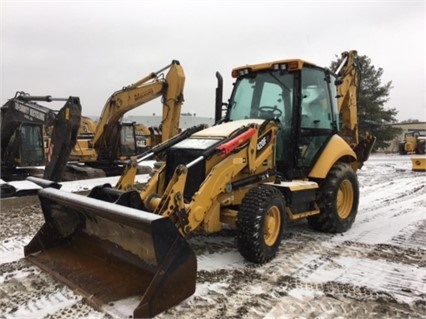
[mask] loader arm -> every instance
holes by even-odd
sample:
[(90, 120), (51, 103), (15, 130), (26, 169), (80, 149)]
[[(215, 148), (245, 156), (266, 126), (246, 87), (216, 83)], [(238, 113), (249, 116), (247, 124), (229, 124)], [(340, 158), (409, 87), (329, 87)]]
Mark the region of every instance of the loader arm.
[(151, 149), (139, 155), (135, 158), (128, 161), (124, 170), (115, 186), (116, 189), (124, 191), (132, 189), (134, 184), (136, 175), (138, 171), (138, 164), (162, 153), (168, 148), (187, 138), (194, 133), (199, 131), (206, 126), (203, 124), (188, 128), (177, 135), (155, 146)]
[[(187, 235), (195, 230), (203, 223), (205, 228), (211, 230), (220, 226), (220, 214), (211, 207), (219, 207), (217, 200), (220, 194), (231, 191), (231, 183), (245, 169), (247, 177), (266, 172), (273, 167), (272, 161), (268, 163), (268, 159), (273, 151), (277, 128), (274, 124), (259, 136), (259, 126), (254, 124), (251, 128), (242, 127), (234, 137), (224, 140), (212, 150), (194, 160), (186, 165), (179, 165), (176, 169), (161, 197), (155, 195), (154, 190), (159, 188), (158, 184), (161, 179), (153, 179), (153, 184), (149, 183), (141, 194), (145, 207), (159, 215), (170, 217), (183, 235)], [(184, 195), (189, 169), (204, 158), (210, 158), (215, 156), (217, 162), (208, 173), (208, 176), (200, 186), (199, 190), (193, 195), (189, 203), (185, 203)], [(257, 154), (258, 141), (265, 135), (271, 136), (268, 139), (269, 143)]]
[(245, 169), (249, 169), (250, 173), (246, 176), (254, 176), (255, 173), (263, 173), (272, 168), (272, 162), (268, 166), (264, 165), (269, 155), (273, 152), (274, 144), (272, 141), (262, 152), (256, 156), (251, 156), (256, 148), (259, 137), (257, 130), (247, 145), (233, 153), (213, 167), (209, 174), (209, 178), (204, 181), (198, 192), (195, 193), (189, 205), (188, 214), (189, 225), (182, 230), (187, 234), (195, 230), (199, 225), (203, 224), (203, 229), (209, 232), (218, 231), (221, 227), (220, 213), (211, 208), (214, 207), (218, 210), (221, 206), (218, 200), (220, 194), (226, 193), (232, 190), (232, 182), (236, 182), (235, 177)]

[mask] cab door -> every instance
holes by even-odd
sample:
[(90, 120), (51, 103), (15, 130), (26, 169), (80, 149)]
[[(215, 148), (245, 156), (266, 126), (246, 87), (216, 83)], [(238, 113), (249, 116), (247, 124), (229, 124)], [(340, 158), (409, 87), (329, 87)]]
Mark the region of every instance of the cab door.
[(304, 170), (311, 168), (328, 141), (334, 133), (336, 129), (336, 119), (329, 86), (330, 78), (323, 69), (306, 68), (301, 71), (301, 100), (300, 115), (299, 132), (297, 140), (298, 155), (297, 168)]
[(44, 147), (43, 131), (43, 127), (40, 125), (36, 125), (29, 123), (23, 123), (19, 131), (21, 144), (20, 149), (20, 153), (17, 160), (19, 166), (36, 166), (45, 164)]
[(122, 123), (120, 131), (120, 153), (119, 157), (123, 157), (128, 158), (136, 155), (136, 146), (135, 127), (133, 123)]

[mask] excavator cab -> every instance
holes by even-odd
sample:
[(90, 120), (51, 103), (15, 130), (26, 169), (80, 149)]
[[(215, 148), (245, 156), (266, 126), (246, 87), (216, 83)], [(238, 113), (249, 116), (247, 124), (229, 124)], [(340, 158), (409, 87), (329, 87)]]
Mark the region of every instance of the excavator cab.
[(20, 126), (20, 136), (22, 143), (22, 147), (20, 150), (20, 156), (18, 157), (20, 160), (20, 166), (34, 165), (35, 162), (39, 163), (35, 165), (44, 165), (45, 157), (45, 151), (44, 138), (43, 127), (40, 125), (35, 125), (27, 123)]
[(16, 167), (20, 167), (44, 165), (45, 158), (44, 139), (44, 127), (42, 122), (38, 120), (27, 119), (19, 109), (26, 106), (22, 102), (11, 98), (1, 109), (1, 150), (2, 172), (3, 170), (2, 179), (8, 175), (5, 172), (14, 170)]
[(131, 157), (132, 156), (136, 156), (137, 154), (136, 147), (136, 143), (135, 124), (133, 123), (127, 123), (125, 124), (121, 124), (120, 139), (120, 153), (118, 158), (123, 157), (127, 159)]
[[(17, 166), (21, 167), (43, 165), (45, 160), (45, 154), (43, 132), (43, 126), (38, 124), (26, 123), (22, 123), (16, 130), (10, 140), (10, 143), (4, 151), (4, 165), (13, 167)], [(10, 162), (10, 165), (6, 164)]]
[[(76, 131), (80, 123), (81, 111), (81, 105), (78, 97), (60, 98), (54, 98), (50, 96), (32, 96), (24, 92), (17, 92), (15, 97), (9, 100), (1, 109), (1, 159), (2, 165), (1, 176), (3, 180), (21, 179), (27, 177), (31, 167), (45, 165), (44, 178), (54, 181), (59, 181), (62, 175), (63, 167), (67, 161), (70, 150), (75, 143)], [(36, 101), (50, 102), (55, 101), (66, 101), (65, 105), (57, 112), (35, 102)]]

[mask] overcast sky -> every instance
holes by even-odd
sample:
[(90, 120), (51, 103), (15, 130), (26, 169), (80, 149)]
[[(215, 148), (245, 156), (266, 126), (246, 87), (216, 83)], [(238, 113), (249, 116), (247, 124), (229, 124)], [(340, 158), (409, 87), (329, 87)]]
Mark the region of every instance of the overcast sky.
[[(327, 66), (343, 51), (356, 49), (360, 55), (368, 56), (375, 68), (383, 68), (382, 84), (391, 81), (393, 87), (386, 108), (397, 108), (397, 120), (416, 119), (426, 121), (425, 38), (425, 0), (381, 1), (222, 1), (190, 1), (168, 0), (144, 1), (39, 1), (1, 0), (1, 105), (14, 96), (16, 91), (24, 91), (36, 95), (50, 95), (57, 97), (80, 96), (84, 115), (99, 116), (105, 102), (112, 93), (167, 65), (174, 59), (181, 61), (186, 76), (184, 112), (195, 113), (200, 116), (214, 116), (214, 95), (216, 84), (215, 72), (219, 71), (224, 79), (226, 100), (229, 96), (233, 81), (230, 75), (232, 67), (289, 58), (301, 58), (322, 66)], [(161, 100), (157, 99), (127, 114), (129, 115), (161, 114)], [(59, 105), (47, 105), (55, 109), (60, 109)]]

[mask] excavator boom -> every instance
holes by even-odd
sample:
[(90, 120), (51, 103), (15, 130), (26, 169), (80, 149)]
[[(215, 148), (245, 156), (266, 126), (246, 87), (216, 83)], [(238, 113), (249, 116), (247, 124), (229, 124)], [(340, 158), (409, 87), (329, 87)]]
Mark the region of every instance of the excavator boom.
[(65, 106), (59, 111), (55, 119), (55, 122), (52, 128), (52, 132), (50, 137), (43, 178), (49, 180), (56, 182), (61, 181), (63, 174), (65, 170), (70, 153), (77, 140), (77, 134), (80, 126), (81, 114), (81, 105), (78, 97), (70, 97), (66, 102)]
[(358, 98), (357, 94), (360, 83), (357, 61), (357, 51), (352, 50), (343, 52), (341, 56), (342, 57), (340, 65), (337, 67), (336, 72), (338, 84), (337, 86), (338, 92), (338, 105), (341, 116), (341, 126), (339, 134), (354, 150), (357, 156), (357, 161), (353, 164), (354, 168), (358, 169), (362, 167), (364, 162), (367, 161), (370, 154), (375, 143), (376, 139), (367, 132), (365, 136), (360, 136), (359, 132), (358, 117)]
[[(117, 175), (121, 174), (123, 166), (121, 163), (137, 155), (146, 148), (151, 147), (178, 134), (181, 109), (183, 101), (183, 93), (185, 77), (183, 69), (178, 61), (174, 60), (170, 64), (158, 71), (151, 73), (135, 83), (127, 86), (115, 92), (109, 97), (104, 106), (99, 121), (95, 124), (91, 119), (84, 118), (80, 130), (80, 136), (77, 141), (76, 146), (71, 153), (71, 158), (84, 165), (68, 165), (67, 174), (67, 179), (78, 179)], [(163, 105), (163, 117), (160, 128), (159, 133), (148, 136), (140, 136), (140, 130), (141, 126), (135, 123), (123, 123), (123, 116), (128, 112), (157, 98), (161, 97)], [(150, 141), (148, 145), (140, 145), (141, 139)], [(162, 73), (168, 69), (167, 75)]]
[[(121, 90), (114, 93), (107, 101), (102, 112), (93, 140), (94, 148), (101, 148), (103, 144), (108, 146), (109, 141), (113, 140), (114, 130), (124, 114), (139, 106), (144, 104), (162, 95), (166, 92), (163, 118), (171, 122), (176, 120), (175, 114), (180, 114), (180, 104), (183, 100), (183, 89), (185, 77), (183, 70), (178, 61), (174, 60), (171, 64), (165, 67), (157, 72), (153, 73), (134, 84), (125, 87)], [(170, 67), (170, 69), (165, 80), (158, 77), (162, 72)], [(169, 106), (169, 102), (178, 103)], [(168, 129), (168, 124), (163, 126)], [(177, 134), (177, 127), (174, 133)], [(178, 110), (174, 110), (177, 106)]]

